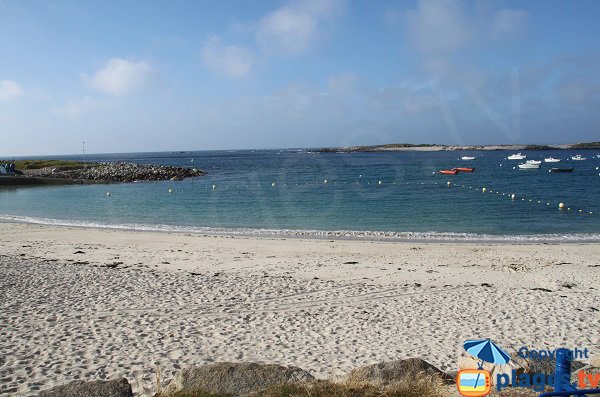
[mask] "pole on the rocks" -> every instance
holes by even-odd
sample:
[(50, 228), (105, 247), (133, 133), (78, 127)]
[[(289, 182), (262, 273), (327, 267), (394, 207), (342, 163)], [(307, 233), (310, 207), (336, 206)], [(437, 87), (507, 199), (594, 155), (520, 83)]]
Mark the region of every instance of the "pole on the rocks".
[(87, 168), (86, 158), (85, 153), (85, 141), (83, 141), (82, 144), (83, 157), (84, 165), (84, 169)]

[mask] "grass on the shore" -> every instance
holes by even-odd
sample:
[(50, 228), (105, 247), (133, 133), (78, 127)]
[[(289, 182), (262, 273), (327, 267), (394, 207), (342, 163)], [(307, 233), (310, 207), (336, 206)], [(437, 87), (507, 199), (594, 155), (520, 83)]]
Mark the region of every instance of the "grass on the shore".
[[(56, 168), (59, 170), (67, 170), (80, 169), (84, 167), (84, 163), (79, 161), (57, 160), (16, 160), (14, 162), (16, 170), (31, 170), (40, 169), (48, 167)], [(0, 160), (0, 164), (14, 163), (13, 161), (9, 160)]]
[[(415, 379), (408, 379), (386, 386), (376, 386), (368, 383), (351, 381), (343, 383), (336, 383), (324, 380), (277, 385), (271, 387), (261, 392), (255, 393), (251, 397), (448, 397), (449, 392), (458, 394), (454, 385), (449, 385), (436, 378), (424, 377)], [(510, 388), (499, 392), (493, 390), (490, 396), (499, 397), (535, 397), (540, 393), (528, 388)], [(232, 397), (227, 394), (216, 394), (201, 391), (192, 393), (177, 393), (168, 397)], [(167, 397), (163, 394), (157, 394), (162, 397)]]
[[(284, 384), (272, 386), (263, 391), (251, 395), (254, 397), (447, 397), (447, 390), (441, 380), (437, 378), (427, 377), (420, 378), (401, 381), (391, 385), (379, 387), (368, 383), (351, 381), (340, 383), (335, 383), (330, 381), (322, 380), (310, 382), (303, 382)], [(177, 393), (168, 397), (231, 397), (226, 394), (214, 394), (201, 391), (192, 393)], [(163, 393), (158, 395), (166, 397)]]

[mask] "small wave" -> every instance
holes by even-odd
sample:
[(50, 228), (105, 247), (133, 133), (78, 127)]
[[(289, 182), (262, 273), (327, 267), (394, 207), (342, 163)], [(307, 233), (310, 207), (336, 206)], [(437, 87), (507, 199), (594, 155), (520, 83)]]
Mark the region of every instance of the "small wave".
[(0, 214), (0, 221), (61, 226), (142, 231), (190, 233), (202, 234), (267, 237), (280, 237), (301, 238), (362, 240), (395, 241), (467, 242), (600, 242), (600, 234), (590, 233), (499, 235), (453, 232), (403, 232), (381, 231), (329, 230), (264, 229), (183, 226), (159, 224), (145, 224), (131, 223), (115, 224), (96, 222), (32, 217)]

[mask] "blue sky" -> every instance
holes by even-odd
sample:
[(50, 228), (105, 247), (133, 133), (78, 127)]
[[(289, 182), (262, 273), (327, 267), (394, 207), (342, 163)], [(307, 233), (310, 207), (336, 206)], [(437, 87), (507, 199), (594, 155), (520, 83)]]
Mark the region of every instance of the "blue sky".
[(341, 146), (398, 142), (464, 144), (519, 143), (555, 143), (600, 140), (600, 23), (600, 2), (591, 1), (375, 1), (326, 0), (320, 1), (82, 1), (0, 0), (0, 156), (79, 153), (84, 140), (90, 153), (177, 150)]

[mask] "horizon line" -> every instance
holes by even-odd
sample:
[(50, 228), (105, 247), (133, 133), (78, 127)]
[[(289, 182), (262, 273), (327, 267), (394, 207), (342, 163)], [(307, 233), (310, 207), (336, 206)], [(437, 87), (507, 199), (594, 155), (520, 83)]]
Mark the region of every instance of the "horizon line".
[[(181, 150), (165, 150), (143, 151), (119, 152), (86, 152), (85, 155), (104, 155), (129, 154), (158, 153), (175, 153), (180, 154), (184, 153), (201, 152), (236, 151), (295, 150), (326, 149), (344, 149), (366, 147), (376, 147), (394, 145), (410, 145), (407, 150), (411, 147), (435, 146), (450, 147), (485, 147), (504, 146), (508, 147), (515, 146), (548, 146), (555, 147), (571, 145), (600, 143), (596, 141), (590, 141), (588, 142), (560, 143), (506, 143), (484, 144), (454, 144), (432, 143), (394, 143), (372, 144), (361, 144), (346, 146), (316, 146), (294, 147), (251, 148), (221, 149), (203, 149)], [(18, 155), (0, 155), (0, 159), (10, 159), (34, 157), (38, 156), (43, 157), (70, 156), (69, 157), (79, 156), (83, 157), (84, 155), (81, 151), (80, 153), (44, 154)], [(597, 150), (595, 149), (579, 149), (582, 150)]]

